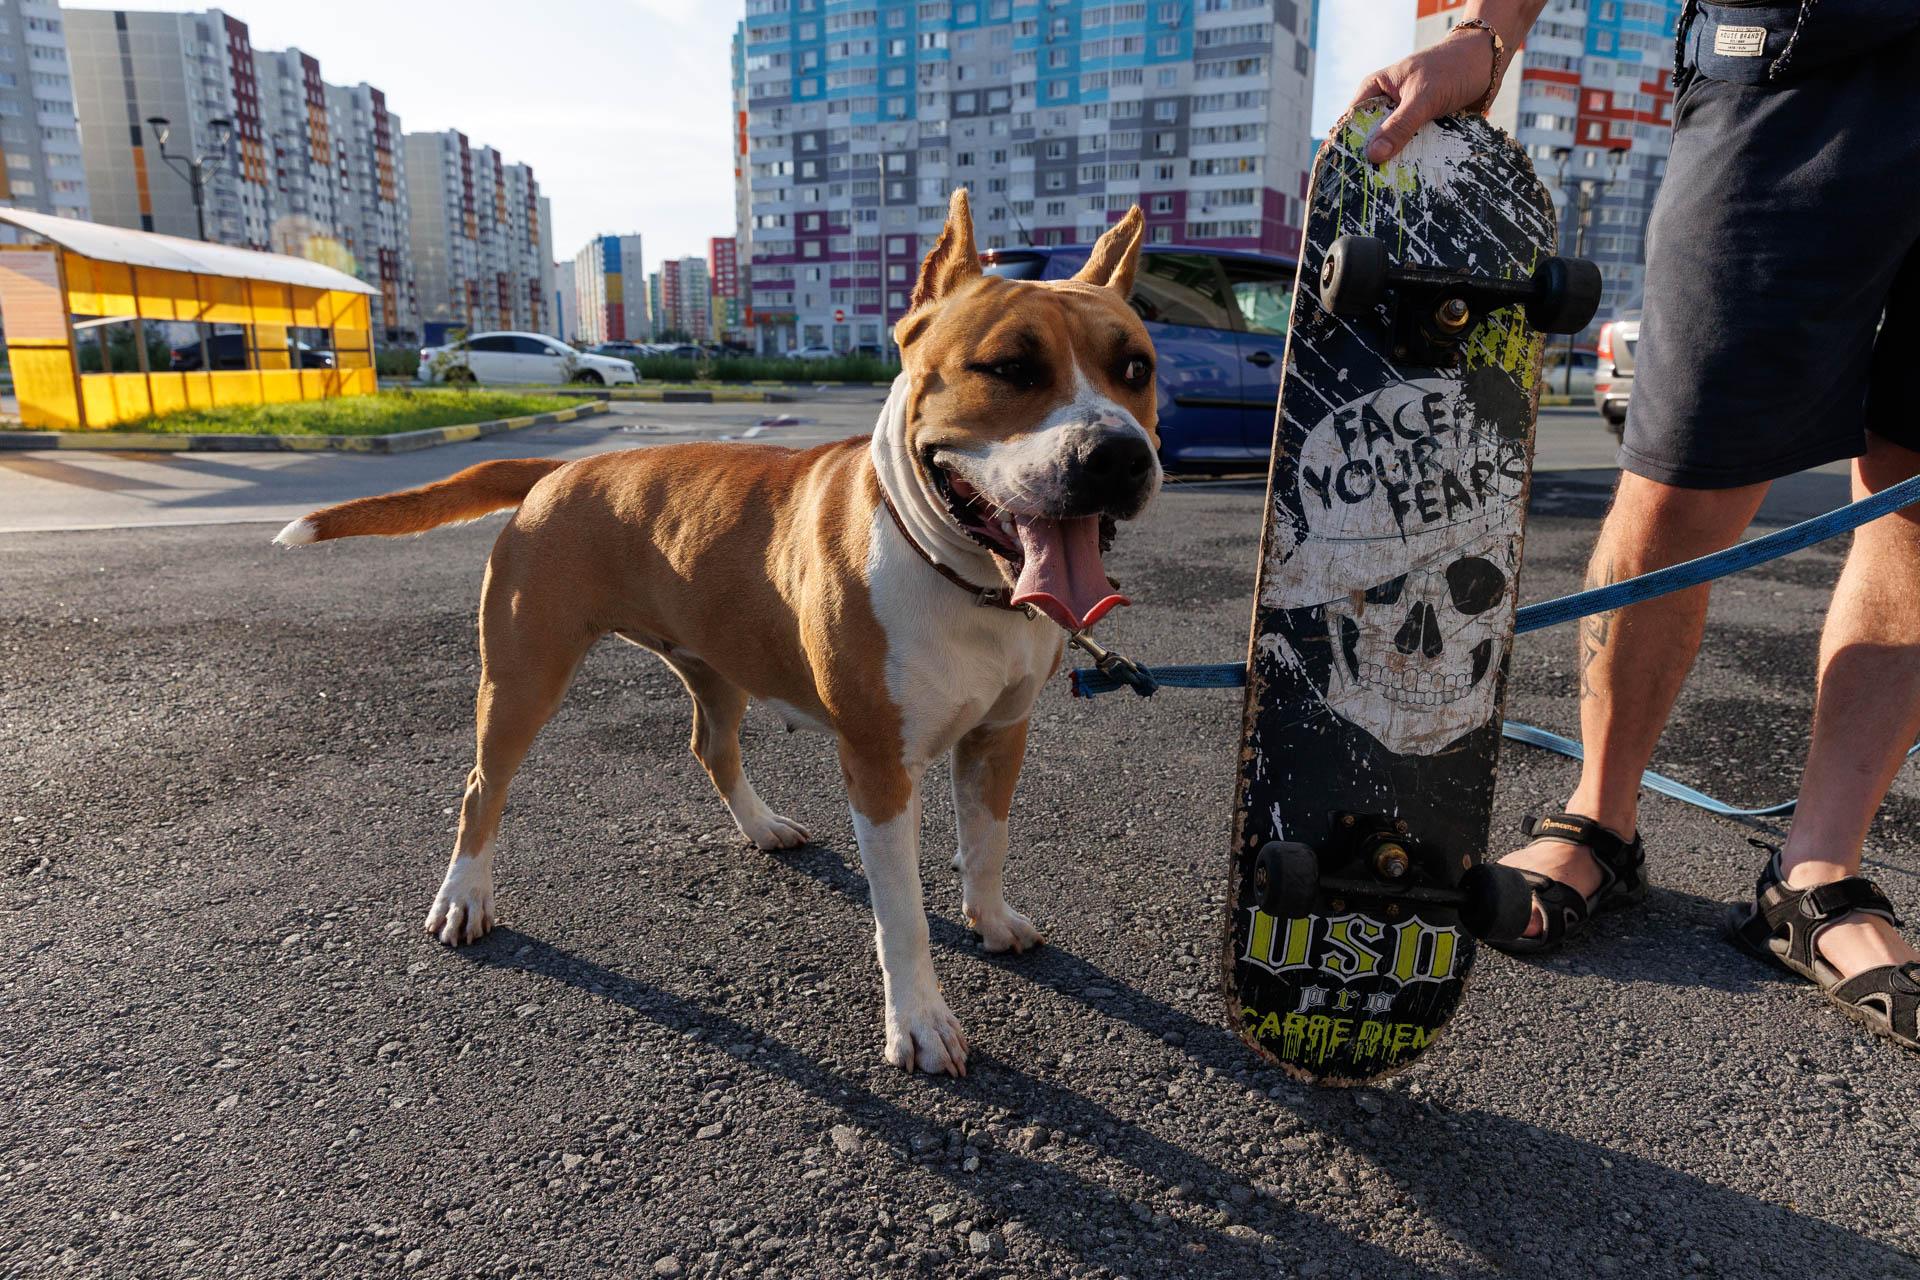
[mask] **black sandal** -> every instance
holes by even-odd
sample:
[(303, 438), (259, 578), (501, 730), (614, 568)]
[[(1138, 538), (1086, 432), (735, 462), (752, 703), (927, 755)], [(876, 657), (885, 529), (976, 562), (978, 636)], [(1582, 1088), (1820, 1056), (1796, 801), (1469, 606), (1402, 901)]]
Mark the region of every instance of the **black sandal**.
[(1779, 871), (1779, 852), (1775, 849), (1757, 879), (1754, 903), (1733, 905), (1728, 916), (1729, 939), (1742, 949), (1808, 979), (1845, 1014), (1883, 1036), (1909, 1049), (1920, 1049), (1920, 963), (1877, 966), (1846, 980), (1828, 964), (1818, 950), (1818, 938), (1828, 928), (1852, 913), (1880, 918), (1897, 928), (1900, 924), (1887, 897), (1872, 880), (1856, 875), (1804, 889), (1788, 887)]
[(1537, 872), (1522, 869), (1518, 872), (1532, 888), (1543, 922), (1540, 935), (1497, 942), (1488, 939), (1488, 945), (1510, 954), (1537, 954), (1555, 948), (1584, 930), (1599, 913), (1643, 903), (1649, 890), (1644, 874), (1644, 846), (1637, 832), (1630, 842), (1591, 818), (1563, 813), (1539, 817), (1530, 815), (1522, 822), (1522, 833), (1534, 841), (1550, 840), (1587, 848), (1601, 872), (1601, 883), (1592, 895), (1583, 895), (1569, 885)]

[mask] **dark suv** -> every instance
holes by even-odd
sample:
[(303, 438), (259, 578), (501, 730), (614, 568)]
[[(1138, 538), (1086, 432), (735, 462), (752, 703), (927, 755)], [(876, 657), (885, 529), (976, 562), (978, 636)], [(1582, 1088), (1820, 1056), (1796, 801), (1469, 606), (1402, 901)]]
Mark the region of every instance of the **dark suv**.
[[(251, 367), (244, 334), (238, 331), (212, 334), (206, 341), (213, 370), (245, 370)], [(203, 368), (202, 345), (196, 342), (172, 347), (169, 369), (173, 371), (197, 371)], [(332, 352), (313, 349), (305, 343), (297, 343), (298, 357), (294, 367), (306, 369), (322, 369), (335, 367)]]
[[(1144, 245), (1130, 303), (1145, 323), (1156, 350), (1161, 460), (1169, 470), (1210, 471), (1263, 469), (1270, 455), (1287, 326), (1296, 272), (1293, 260), (1248, 252), (1169, 245)], [(1084, 264), (1090, 246), (1041, 246), (989, 250), (981, 256), (988, 273), (1016, 279), (1047, 280), (1068, 278)]]

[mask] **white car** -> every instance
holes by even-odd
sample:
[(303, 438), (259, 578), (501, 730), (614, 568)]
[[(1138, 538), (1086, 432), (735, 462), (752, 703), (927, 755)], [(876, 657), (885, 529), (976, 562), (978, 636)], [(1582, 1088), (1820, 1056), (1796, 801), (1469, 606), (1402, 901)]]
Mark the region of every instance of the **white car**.
[(798, 348), (789, 353), (789, 358), (801, 360), (815, 361), (833, 359), (839, 355), (832, 347), (821, 345), (812, 345)]
[(639, 379), (634, 365), (629, 360), (581, 352), (553, 337), (523, 332), (491, 332), (473, 335), (461, 343), (421, 349), (417, 379), (424, 382), (468, 380), (483, 384), (555, 384), (573, 382), (594, 385), (635, 384)]

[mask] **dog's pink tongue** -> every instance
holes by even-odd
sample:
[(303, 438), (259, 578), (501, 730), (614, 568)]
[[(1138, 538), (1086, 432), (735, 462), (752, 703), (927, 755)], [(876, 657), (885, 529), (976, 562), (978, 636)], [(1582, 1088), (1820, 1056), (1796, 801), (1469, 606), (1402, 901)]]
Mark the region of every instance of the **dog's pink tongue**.
[(1012, 604), (1032, 604), (1065, 629), (1075, 632), (1089, 627), (1116, 606), (1131, 602), (1111, 590), (1100, 553), (1100, 517), (1094, 516), (1062, 520), (1015, 515), (1014, 521), (1024, 563), (1013, 591)]

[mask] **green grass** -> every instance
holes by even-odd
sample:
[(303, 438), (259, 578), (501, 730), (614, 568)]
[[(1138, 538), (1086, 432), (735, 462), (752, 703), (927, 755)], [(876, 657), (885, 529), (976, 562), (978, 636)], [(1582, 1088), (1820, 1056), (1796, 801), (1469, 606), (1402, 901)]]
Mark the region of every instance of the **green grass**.
[(190, 434), (344, 435), (370, 436), (544, 413), (578, 407), (580, 399), (538, 394), (444, 390), (401, 390), (374, 395), (260, 405), (243, 405), (191, 410), (119, 424), (113, 430)]

